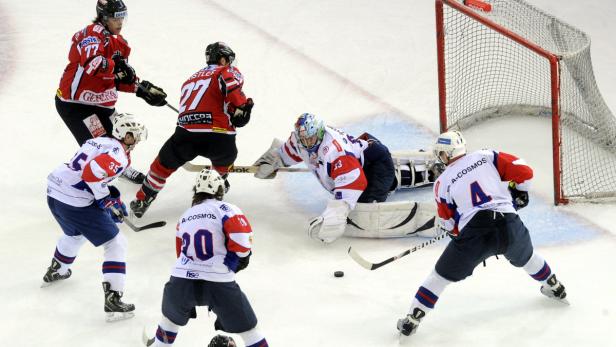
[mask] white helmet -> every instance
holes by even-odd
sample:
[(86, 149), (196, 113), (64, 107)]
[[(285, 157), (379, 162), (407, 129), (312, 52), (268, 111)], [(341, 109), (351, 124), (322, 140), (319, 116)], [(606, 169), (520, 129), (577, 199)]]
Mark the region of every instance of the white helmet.
[(324, 122), (311, 113), (304, 113), (300, 115), (295, 124), (295, 134), (300, 144), (309, 151), (316, 151), (318, 148), (323, 138), (325, 131)]
[(221, 200), (224, 195), (225, 189), (225, 181), (217, 171), (205, 168), (198, 175), (196, 181), (194, 191), (196, 193), (206, 193), (215, 196), (216, 199)]
[(466, 154), (466, 142), (462, 134), (458, 131), (449, 131), (439, 135), (433, 148), (433, 152), (436, 158), (442, 163), (447, 165), (452, 159)]
[[(135, 116), (129, 113), (122, 113), (120, 114), (116, 114), (113, 120), (113, 137), (121, 141), (123, 140), (127, 133), (131, 133), (135, 140), (135, 144), (143, 140), (147, 139), (147, 130), (144, 124), (137, 120)], [(129, 147), (134, 147), (134, 144)]]

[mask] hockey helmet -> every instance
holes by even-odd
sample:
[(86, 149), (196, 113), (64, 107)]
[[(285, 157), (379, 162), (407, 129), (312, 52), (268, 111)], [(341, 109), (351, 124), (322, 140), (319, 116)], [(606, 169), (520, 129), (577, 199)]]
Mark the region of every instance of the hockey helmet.
[(222, 177), (216, 170), (209, 169), (205, 168), (198, 175), (196, 181), (194, 189), (195, 194), (200, 193), (205, 193), (214, 196), (217, 200), (221, 200), (224, 195), (225, 191), (225, 181)]
[(135, 140), (134, 144), (130, 146), (130, 150), (135, 147), (133, 146), (142, 140), (146, 140), (148, 134), (147, 129), (144, 124), (139, 121), (135, 116), (129, 113), (116, 114), (113, 120), (113, 128), (112, 133), (113, 137), (121, 141), (124, 140), (125, 136), (130, 132)]
[(96, 8), (97, 15), (97, 19), (104, 22), (111, 18), (117, 18), (115, 19), (124, 18), (127, 16), (127, 7), (123, 1), (124, 0), (98, 0)]
[(216, 335), (210, 342), (207, 347), (236, 347), (236, 344), (234, 340), (230, 336), (220, 335)]
[(433, 152), (438, 161), (446, 165), (453, 159), (466, 154), (466, 142), (462, 134), (458, 131), (449, 131), (441, 134), (437, 137), (436, 142), (433, 148)]
[(235, 59), (235, 53), (226, 43), (222, 42), (217, 42), (209, 44), (206, 48), (205, 52), (206, 60), (207, 64), (218, 64), (221, 57), (224, 57), (229, 63), (231, 65)]
[(295, 124), (295, 135), (300, 144), (309, 151), (316, 151), (322, 140), (325, 132), (323, 120), (318, 119), (315, 115), (308, 113), (302, 113), (297, 120)]

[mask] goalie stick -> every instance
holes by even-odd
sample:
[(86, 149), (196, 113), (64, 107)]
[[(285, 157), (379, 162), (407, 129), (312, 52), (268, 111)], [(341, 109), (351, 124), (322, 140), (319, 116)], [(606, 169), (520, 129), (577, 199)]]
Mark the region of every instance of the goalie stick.
[[(233, 166), (229, 173), (256, 173), (258, 169), (258, 166)], [(212, 169), (212, 165), (198, 165), (188, 162), (183, 165), (184, 169), (191, 172), (199, 172), (204, 169)], [(282, 167), (276, 171), (283, 172), (310, 172), (310, 169), (306, 168), (302, 168)]]
[(442, 234), (413, 247), (404, 251), (399, 254), (384, 260), (380, 262), (374, 263), (371, 262), (362, 257), (357, 251), (349, 247), (348, 252), (349, 256), (354, 260), (361, 266), (369, 270), (374, 270), (379, 268), (403, 257), (418, 250), (423, 248), (436, 242), (446, 237), (449, 234), (443, 233)]

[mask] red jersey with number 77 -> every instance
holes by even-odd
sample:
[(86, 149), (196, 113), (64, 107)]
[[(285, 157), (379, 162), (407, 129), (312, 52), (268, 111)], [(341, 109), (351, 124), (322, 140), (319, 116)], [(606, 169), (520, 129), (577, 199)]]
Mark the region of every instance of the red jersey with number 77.
[(507, 153), (490, 150), (481, 150), (466, 155), (451, 163), (437, 180), (434, 185), (434, 192), (437, 205), (437, 211), (442, 227), (454, 235), (458, 235), (475, 214), (481, 210), (491, 210), (504, 213), (516, 213), (508, 187), (510, 181), (515, 182), (518, 190), (527, 191), (534, 172), (523, 160)]
[(242, 75), (238, 69), (232, 66), (209, 65), (192, 75), (182, 86), (178, 120), (177, 125), (191, 132), (214, 132), (230, 134), (235, 134), (235, 127), (230, 123), (230, 118), (234, 113), (236, 108), (245, 104), (247, 99), (242, 90), (244, 80)]
[(126, 40), (120, 35), (113, 35), (99, 23), (93, 23), (73, 35), (71, 46), (68, 57), (69, 62), (64, 71), (56, 95), (63, 101), (86, 104), (109, 108), (113, 108), (118, 98), (118, 90), (132, 93), (136, 92), (136, 84), (115, 84), (113, 71), (115, 66), (113, 56), (118, 55), (125, 59), (129, 56), (131, 50)]

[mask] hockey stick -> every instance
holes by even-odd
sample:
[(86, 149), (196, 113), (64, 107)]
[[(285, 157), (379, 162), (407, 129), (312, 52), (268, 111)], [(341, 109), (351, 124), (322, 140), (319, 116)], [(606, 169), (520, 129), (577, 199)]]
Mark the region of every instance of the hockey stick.
[(162, 227), (166, 225), (166, 221), (161, 221), (155, 222), (141, 226), (138, 226), (134, 224), (127, 218), (126, 218), (122, 221), (134, 231), (137, 232), (141, 232), (139, 231), (155, 228)]
[[(167, 106), (177, 113), (179, 114), (179, 110), (174, 107), (171, 105), (166, 101), (165, 102), (165, 106)], [(143, 91), (146, 91), (142, 84), (138, 82), (137, 85), (137, 87)]]
[[(256, 173), (258, 170), (258, 166), (233, 166), (229, 172), (230, 173)], [(204, 169), (212, 169), (212, 165), (198, 165), (188, 162), (183, 165), (184, 169), (191, 172), (199, 172)], [(307, 168), (294, 168), (282, 167), (276, 171), (283, 172), (310, 172), (311, 170)]]
[(423, 248), (436, 242), (446, 237), (447, 235), (446, 233), (442, 233), (442, 234), (413, 247), (404, 251), (401, 253), (377, 263), (373, 263), (369, 261), (364, 258), (351, 247), (349, 247), (348, 252), (349, 256), (354, 260), (361, 266), (369, 270), (374, 270), (379, 268), (403, 257), (418, 250)]

